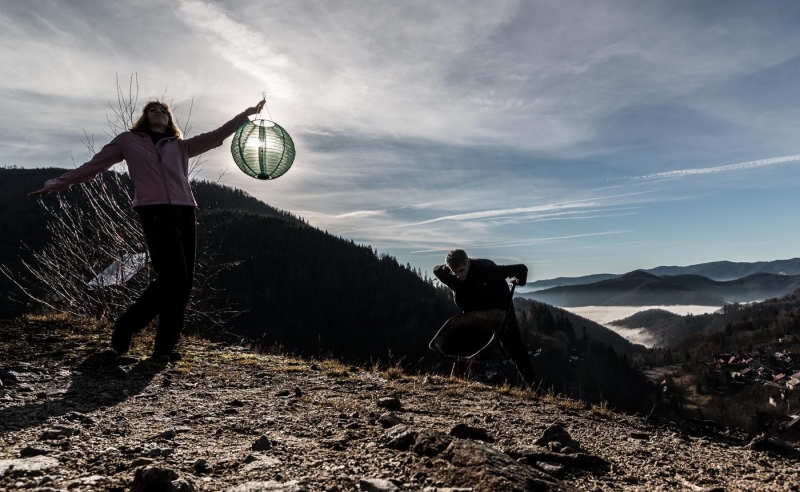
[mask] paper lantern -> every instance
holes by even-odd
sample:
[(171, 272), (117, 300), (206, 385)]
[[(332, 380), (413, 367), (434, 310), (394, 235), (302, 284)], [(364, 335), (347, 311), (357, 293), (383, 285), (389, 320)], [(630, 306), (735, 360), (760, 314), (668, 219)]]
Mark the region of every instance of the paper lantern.
[(295, 157), (295, 150), (293, 141), (286, 130), (272, 121), (264, 119), (258, 119), (244, 124), (235, 132), (231, 146), (231, 151), (236, 165), (246, 174), (257, 179), (266, 180), (276, 179), (284, 174), (290, 169)]

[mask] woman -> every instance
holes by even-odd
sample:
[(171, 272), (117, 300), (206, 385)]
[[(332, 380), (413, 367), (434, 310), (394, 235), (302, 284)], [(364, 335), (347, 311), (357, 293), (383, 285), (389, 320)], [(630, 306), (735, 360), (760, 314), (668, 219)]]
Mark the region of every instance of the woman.
[(189, 182), (189, 159), (219, 146), (253, 115), (258, 114), (264, 105), (264, 100), (247, 109), (216, 130), (184, 140), (167, 104), (157, 99), (144, 104), (140, 117), (129, 130), (117, 136), (90, 160), (78, 168), (46, 182), (43, 189), (29, 193), (30, 196), (60, 191), (74, 184), (88, 181), (125, 159), (135, 190), (133, 206), (140, 216), (151, 261), (158, 277), (145, 290), (138, 299), (115, 323), (111, 344), (116, 353), (123, 354), (129, 350), (131, 338), (158, 315), (159, 321), (153, 354), (154, 358), (165, 362), (181, 359), (174, 349), (183, 326), (185, 308), (188, 302), (193, 279), (196, 244), (195, 202)]

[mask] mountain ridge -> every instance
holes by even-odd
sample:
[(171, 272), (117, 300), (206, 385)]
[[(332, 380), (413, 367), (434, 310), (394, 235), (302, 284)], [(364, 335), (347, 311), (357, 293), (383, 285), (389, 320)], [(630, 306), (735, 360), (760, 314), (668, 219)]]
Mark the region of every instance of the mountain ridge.
[(781, 296), (800, 288), (800, 275), (778, 275), (767, 273), (755, 273), (739, 279), (724, 281), (717, 281), (695, 274), (669, 275), (658, 276), (642, 270), (637, 270), (615, 278), (587, 284), (564, 286), (520, 294), (524, 297), (563, 307), (596, 306), (697, 305), (722, 306), (727, 303), (748, 302)]
[[(738, 279), (757, 273), (770, 273), (778, 275), (800, 275), (800, 258), (790, 258), (792, 259), (752, 262), (740, 262), (720, 261), (684, 266), (661, 266), (653, 268), (640, 270), (658, 276), (667, 275), (671, 276), (689, 274), (701, 275), (712, 280), (723, 281)], [(616, 274), (605, 273), (574, 277), (561, 277), (531, 281), (519, 292), (523, 294), (555, 287), (587, 284), (616, 278), (625, 274)]]

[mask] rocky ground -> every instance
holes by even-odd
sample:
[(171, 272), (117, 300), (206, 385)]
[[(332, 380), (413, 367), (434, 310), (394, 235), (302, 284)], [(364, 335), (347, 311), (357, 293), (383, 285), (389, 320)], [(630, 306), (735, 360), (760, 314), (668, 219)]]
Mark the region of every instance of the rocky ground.
[(405, 375), (398, 369), (351, 367), (335, 361), (304, 360), (280, 355), (258, 354), (246, 348), (187, 338), (180, 345), (185, 358), (177, 363), (156, 363), (145, 358), (151, 343), (146, 337), (135, 339), (132, 357), (118, 358), (107, 349), (108, 329), (63, 318), (28, 318), (0, 324), (0, 490), (85, 490), (388, 491), (659, 490), (716, 491), (800, 490), (797, 446), (766, 435), (752, 439), (740, 433), (699, 424), (689, 427), (649, 418), (617, 414), (608, 409), (560, 398), (431, 375)]

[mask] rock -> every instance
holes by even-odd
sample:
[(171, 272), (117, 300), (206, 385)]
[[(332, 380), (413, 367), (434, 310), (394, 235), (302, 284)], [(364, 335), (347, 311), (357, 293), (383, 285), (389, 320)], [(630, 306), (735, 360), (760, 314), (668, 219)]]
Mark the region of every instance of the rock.
[(194, 483), (189, 479), (185, 477), (181, 477), (171, 482), (171, 487), (170, 492), (193, 492), (195, 489)]
[(800, 451), (799, 451), (785, 442), (777, 438), (764, 435), (760, 435), (753, 439), (746, 447), (751, 450), (758, 451), (770, 452), (784, 457), (797, 459), (800, 458)]
[(272, 448), (272, 444), (271, 443), (266, 435), (263, 435), (253, 444), (252, 449), (256, 451), (264, 451), (268, 450)]
[(274, 481), (268, 481), (266, 482), (249, 482), (227, 489), (227, 492), (309, 492), (309, 489), (295, 481), (282, 483)]
[(43, 432), (39, 439), (42, 440), (48, 440), (59, 439), (69, 437), (80, 433), (80, 429), (78, 429), (62, 426), (54, 426), (54, 427)]
[(179, 478), (178, 474), (172, 469), (160, 467), (149, 466), (137, 469), (129, 492), (151, 492), (162, 491), (167, 492), (172, 490), (172, 482)]
[(87, 418), (89, 418), (87, 415), (76, 411), (71, 411), (62, 416), (66, 419), (72, 421), (82, 421)]
[(82, 477), (76, 481), (70, 482), (67, 486), (68, 489), (83, 487), (87, 487), (91, 490), (100, 490), (105, 489), (104, 485), (107, 485), (109, 480), (107, 477), (99, 475), (93, 475), (86, 477)]
[(175, 438), (178, 434), (178, 430), (176, 429), (170, 429), (168, 430), (147, 439), (150, 440), (154, 440), (159, 439), (170, 440)]
[(279, 466), (282, 462), (274, 457), (266, 456), (257, 457), (250, 455), (253, 459), (249, 460), (243, 470), (247, 472), (272, 468)]
[(406, 424), (404, 420), (398, 416), (393, 412), (387, 412), (382, 414), (381, 414), (377, 421), (384, 428), (389, 428), (393, 427), (397, 425)]
[(359, 485), (361, 491), (368, 492), (399, 492), (400, 489), (393, 483), (388, 480), (377, 478), (371, 478), (367, 479), (361, 479)]
[(473, 439), (491, 443), (495, 441), (494, 437), (489, 436), (487, 431), (484, 429), (470, 426), (466, 424), (460, 423), (453, 427), (450, 431), (450, 435), (458, 438), (467, 439)]
[(552, 475), (556, 476), (560, 474), (564, 471), (565, 467), (563, 464), (559, 463), (546, 462), (542, 461), (536, 461), (535, 466), (544, 471)]
[(512, 457), (484, 443), (470, 440), (455, 439), (440, 456), (450, 462), (451, 467), (436, 467), (431, 469), (430, 476), (438, 481), (458, 487), (472, 488), (478, 490), (526, 491), (530, 490), (571, 491), (577, 490), (571, 486), (562, 483), (540, 470), (515, 461)]
[(56, 459), (48, 456), (36, 456), (28, 458), (5, 460), (0, 460), (0, 477), (8, 473), (14, 476), (40, 476), (45, 474), (43, 473), (57, 467), (59, 463)]
[(146, 466), (151, 464), (155, 461), (153, 459), (140, 457), (133, 460), (130, 465), (130, 468), (137, 468), (142, 466)]
[(296, 397), (299, 397), (303, 395), (303, 394), (302, 390), (298, 387), (295, 387), (294, 389), (294, 393)]
[(385, 397), (379, 399), (377, 403), (379, 407), (384, 408), (391, 411), (395, 411), (401, 409), (402, 405), (399, 399), (392, 397)]
[(540, 439), (536, 440), (534, 444), (548, 448), (554, 451), (561, 452), (565, 454), (569, 454), (581, 450), (579, 443), (573, 440), (569, 434), (560, 423), (556, 423), (547, 428)]
[(212, 466), (204, 459), (199, 459), (194, 462), (193, 467), (194, 471), (199, 475), (212, 473), (213, 469)]
[(402, 426), (389, 434), (390, 439), (387, 445), (387, 447), (403, 451), (411, 451), (419, 455), (430, 456), (434, 456), (440, 453), (449, 446), (453, 438), (441, 432), (425, 429), (413, 429)]
[(48, 449), (38, 448), (31, 446), (27, 446), (20, 451), (20, 457), (23, 458), (44, 455), (50, 454), (52, 451)]
[(384, 439), (388, 440), (386, 446), (390, 448), (402, 451), (407, 451), (414, 445), (418, 432), (414, 429), (409, 428), (408, 426), (402, 425), (403, 426), (398, 426), (390, 430), (384, 437)]

